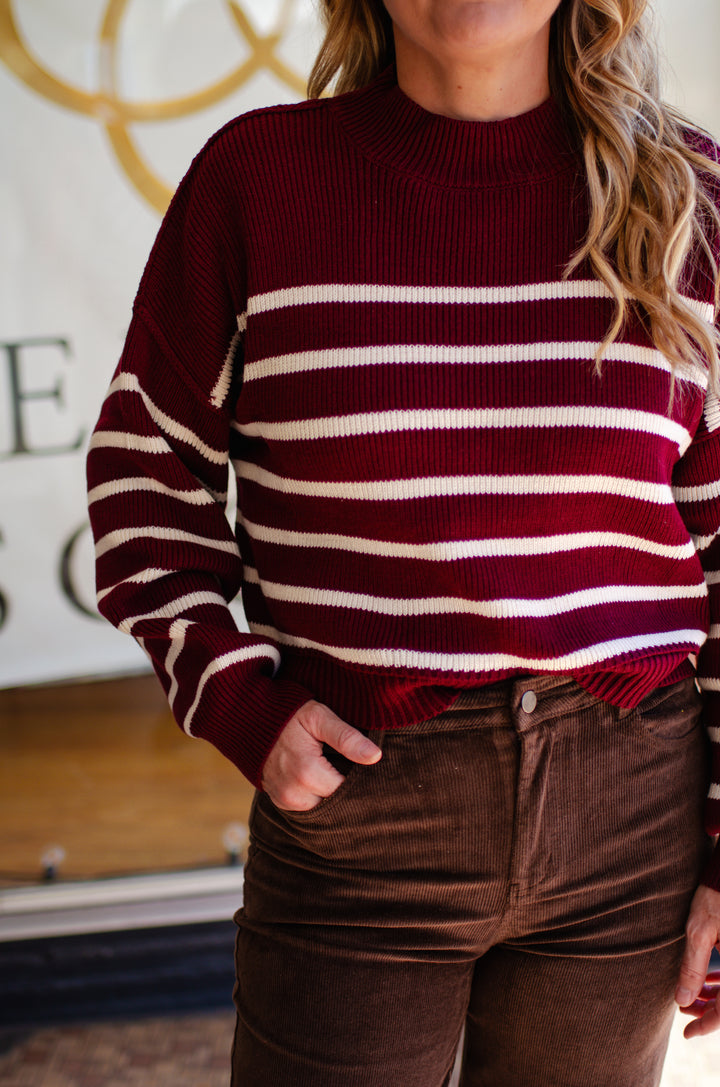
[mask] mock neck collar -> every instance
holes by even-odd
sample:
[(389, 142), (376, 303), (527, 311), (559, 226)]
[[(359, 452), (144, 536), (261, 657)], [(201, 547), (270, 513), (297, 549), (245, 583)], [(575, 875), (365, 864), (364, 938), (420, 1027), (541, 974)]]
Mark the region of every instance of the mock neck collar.
[(460, 120), (429, 112), (407, 96), (398, 86), (393, 65), (366, 87), (330, 100), (339, 122), (350, 138), (366, 156), (395, 170), (444, 187), (490, 187), (525, 184), (578, 167), (578, 152), (557, 102), (552, 97), (526, 113), (499, 121), (478, 121)]

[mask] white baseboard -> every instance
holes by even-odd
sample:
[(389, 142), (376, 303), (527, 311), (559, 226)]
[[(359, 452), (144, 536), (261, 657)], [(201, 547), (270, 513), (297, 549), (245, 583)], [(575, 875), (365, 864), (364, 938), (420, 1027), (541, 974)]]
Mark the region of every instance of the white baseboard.
[(171, 873), (55, 884), (0, 890), (0, 942), (96, 932), (124, 930), (229, 920), (242, 903), (243, 870), (241, 865)]

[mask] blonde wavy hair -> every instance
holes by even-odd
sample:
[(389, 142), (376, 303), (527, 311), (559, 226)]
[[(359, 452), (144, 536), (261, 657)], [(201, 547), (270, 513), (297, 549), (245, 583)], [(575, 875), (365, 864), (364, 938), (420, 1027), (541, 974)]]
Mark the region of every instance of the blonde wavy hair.
[[(689, 302), (682, 291), (694, 267), (703, 262), (713, 283), (716, 316), (720, 300), (720, 276), (718, 270), (720, 170), (710, 139), (661, 100), (658, 57), (651, 26), (648, 0), (562, 0), (551, 25), (550, 85), (574, 126), (582, 145), (589, 189), (590, 215), (587, 236), (565, 271), (568, 276), (585, 260), (614, 298), (614, 316), (596, 360), (598, 371), (606, 348), (619, 336), (632, 305), (641, 316), (656, 348), (668, 359), (678, 377), (688, 367), (699, 367), (708, 373), (712, 387), (718, 388), (720, 333)], [(321, 0), (327, 33), (309, 79), (308, 95), (319, 98), (335, 79), (334, 94), (364, 87), (395, 59), (392, 24), (381, 0)]]

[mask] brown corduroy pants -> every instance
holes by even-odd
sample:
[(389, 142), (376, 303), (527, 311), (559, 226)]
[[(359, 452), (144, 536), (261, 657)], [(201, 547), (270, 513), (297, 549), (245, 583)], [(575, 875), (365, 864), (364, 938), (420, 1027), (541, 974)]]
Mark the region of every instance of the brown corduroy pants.
[(379, 764), (352, 769), (338, 791), (309, 813), (280, 812), (263, 793), (254, 802), (243, 908), (239, 913), (236, 1002), (239, 1015), (233, 1055), (233, 1087), (441, 1087), (448, 1082), (461, 1033), (465, 1029), (462, 1087), (647, 1087), (658, 1084), (674, 1007), (672, 997), (683, 947), (683, 925), (707, 852), (700, 814), (708, 777), (708, 758), (697, 693), (691, 680), (653, 692), (636, 710), (622, 710), (599, 701), (566, 677), (535, 676), (466, 692), (445, 714), (409, 728), (369, 733), (384, 750)]

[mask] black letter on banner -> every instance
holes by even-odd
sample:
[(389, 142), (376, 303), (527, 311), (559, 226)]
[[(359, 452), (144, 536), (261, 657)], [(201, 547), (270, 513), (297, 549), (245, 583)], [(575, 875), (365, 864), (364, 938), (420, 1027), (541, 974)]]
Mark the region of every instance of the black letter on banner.
[(70, 537), (63, 549), (61, 555), (59, 572), (61, 585), (64, 594), (73, 606), (84, 615), (90, 618), (100, 620), (102, 616), (93, 608), (89, 607), (81, 601), (73, 581), (72, 563), (76, 546), (80, 538), (90, 528), (89, 523), (85, 522)]
[[(1, 589), (0, 591), (0, 630), (4, 627), (8, 614), (8, 607), (7, 600)], [(2, 534), (0, 532), (0, 542), (3, 542)]]
[(34, 400), (51, 399), (62, 405), (62, 388), (59, 380), (53, 388), (41, 390), (24, 390), (21, 378), (21, 353), (32, 348), (54, 346), (60, 349), (66, 358), (70, 356), (70, 346), (67, 340), (57, 337), (36, 337), (12, 343), (5, 343), (0, 345), (5, 350), (8, 366), (11, 401), (11, 416), (13, 431), (13, 444), (8, 454), (3, 457), (25, 454), (37, 455), (62, 453), (77, 450), (82, 443), (85, 434), (82, 430), (69, 445), (41, 447), (32, 447), (28, 444), (23, 415), (23, 405), (28, 401)]

